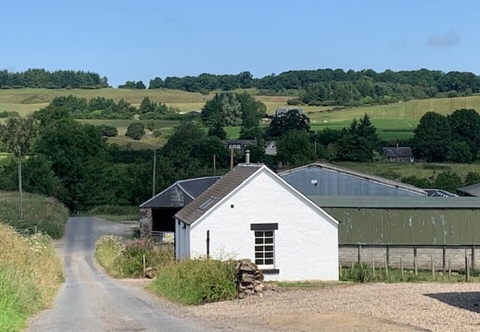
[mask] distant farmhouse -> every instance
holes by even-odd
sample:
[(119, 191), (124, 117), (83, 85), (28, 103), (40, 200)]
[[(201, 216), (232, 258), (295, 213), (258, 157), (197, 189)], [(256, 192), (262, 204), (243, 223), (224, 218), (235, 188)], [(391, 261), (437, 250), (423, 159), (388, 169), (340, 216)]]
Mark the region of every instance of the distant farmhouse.
[(414, 162), (415, 160), (412, 150), (410, 147), (402, 147), (396, 146), (398, 147), (383, 147), (383, 156), (390, 162)]
[(287, 113), (292, 110), (296, 110), (300, 113), (298, 114), (303, 114), (303, 112), (302, 108), (298, 108), (294, 107), (292, 108), (288, 108), (282, 107), (284, 108), (277, 108), (273, 114), (267, 114), (268, 119), (269, 118), (272, 118), (283, 115)]

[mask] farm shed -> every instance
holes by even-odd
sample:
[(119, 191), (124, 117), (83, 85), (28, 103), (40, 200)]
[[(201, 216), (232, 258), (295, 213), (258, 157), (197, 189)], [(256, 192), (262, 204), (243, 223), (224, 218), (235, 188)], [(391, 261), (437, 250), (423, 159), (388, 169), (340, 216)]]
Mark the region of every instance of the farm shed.
[(480, 197), (480, 183), (476, 183), (478, 184), (475, 184), (467, 186), (460, 188), (457, 189), (457, 192), (462, 196), (469, 196)]
[(436, 266), (445, 267), (448, 259), (452, 259), (455, 265), (463, 267), (466, 248), (474, 266), (480, 266), (480, 255), (475, 254), (477, 248), (480, 248), (480, 198), (446, 197), (442, 198), (428, 197), (397, 197), (393, 199), (389, 197), (344, 197), (309, 196), (309, 198), (339, 221), (339, 249), (340, 262), (347, 263), (358, 260), (360, 256), (367, 262), (371, 263), (373, 257), (382, 263), (385, 257), (392, 263), (399, 264), (399, 259), (403, 257), (403, 263), (413, 265), (413, 257), (418, 254), (419, 264), (425, 267), (430, 267), (432, 257), (436, 262)]
[(167, 232), (173, 233), (175, 230), (175, 223), (173, 215), (197, 197), (215, 183), (220, 177), (213, 176), (211, 177), (204, 177), (182, 180), (176, 182), (150, 199), (140, 205), (140, 227), (142, 231), (142, 235), (157, 235), (161, 237)]
[(386, 196), (393, 197), (408, 196), (415, 197), (428, 195), (425, 191), (410, 185), (380, 177), (351, 170), (325, 163), (315, 163), (278, 173), (287, 182), (305, 195), (310, 196)]
[(175, 234), (177, 259), (209, 255), (215, 258), (235, 257), (252, 259), (263, 272), (267, 280), (338, 280), (338, 246), (337, 221), (264, 165), (260, 164), (239, 164), (192, 202), (176, 214), (176, 227)]

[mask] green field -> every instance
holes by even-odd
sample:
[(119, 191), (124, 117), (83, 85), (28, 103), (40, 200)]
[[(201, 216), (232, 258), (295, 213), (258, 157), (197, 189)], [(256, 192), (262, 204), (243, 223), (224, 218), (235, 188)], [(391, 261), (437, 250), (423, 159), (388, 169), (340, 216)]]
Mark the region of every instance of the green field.
[[(418, 124), (419, 119), (428, 111), (433, 111), (447, 115), (460, 108), (469, 108), (480, 109), (480, 95), (467, 97), (415, 100), (385, 105), (358, 107), (336, 110), (332, 110), (328, 107), (300, 106), (311, 121), (312, 130), (321, 130), (328, 127), (335, 129), (347, 128), (354, 118), (359, 119), (366, 113), (370, 116), (379, 133), (380, 139), (387, 140), (409, 138), (413, 137), (413, 130)], [(55, 96), (72, 95), (89, 99), (95, 97), (100, 96), (118, 101), (123, 98), (134, 106), (138, 106), (146, 95), (153, 101), (162, 102), (170, 106), (176, 107), (183, 112), (201, 109), (207, 100), (211, 99), (214, 94), (205, 95), (175, 90), (134, 90), (109, 88), (96, 90), (36, 89), (22, 89), (0, 90), (0, 111), (16, 111), (22, 115), (27, 115), (47, 105)], [(120, 136), (109, 140), (122, 145), (129, 144), (133, 147), (158, 147), (164, 143), (165, 138), (155, 139), (147, 136), (138, 142), (125, 137), (126, 127), (135, 120), (80, 120), (83, 122), (95, 124), (108, 124), (115, 125), (118, 129)], [(277, 107), (288, 107), (287, 100), (293, 98), (289, 96), (257, 96), (255, 88), (245, 90), (238, 90), (237, 92), (247, 91), (266, 104), (268, 113), (273, 113)], [(178, 121), (155, 121), (156, 127), (166, 134), (171, 134)], [(229, 127), (225, 128), (230, 139), (238, 138), (239, 127)], [(146, 125), (149, 120), (141, 120)]]

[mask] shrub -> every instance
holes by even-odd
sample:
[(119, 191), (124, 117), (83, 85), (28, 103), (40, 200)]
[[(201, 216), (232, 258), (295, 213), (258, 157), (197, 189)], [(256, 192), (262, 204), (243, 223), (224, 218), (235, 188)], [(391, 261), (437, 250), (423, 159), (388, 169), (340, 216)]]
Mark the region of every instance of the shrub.
[(137, 239), (124, 243), (120, 237), (112, 236), (104, 236), (96, 242), (95, 256), (99, 262), (111, 276), (119, 278), (136, 278), (143, 277), (143, 254), (145, 257), (146, 267), (156, 271), (160, 271), (174, 260), (173, 246), (155, 246), (152, 240), (145, 238), (141, 239)]
[(177, 263), (171, 264), (161, 271), (155, 280), (149, 285), (149, 289), (155, 293), (173, 301), (185, 304), (198, 304), (218, 301), (223, 300), (232, 299), (237, 296), (236, 277), (235, 272), (237, 263), (233, 260), (224, 261), (207, 259), (203, 259), (184, 260)]
[(26, 321), (33, 314), (51, 305), (58, 288), (64, 279), (61, 261), (56, 254), (53, 242), (50, 237), (44, 234), (39, 234), (29, 237), (24, 237), (19, 234), (11, 227), (0, 223), (0, 331), (17, 331), (26, 327)]
[(127, 131), (125, 134), (125, 136), (131, 138), (135, 140), (140, 140), (145, 134), (144, 126), (143, 123), (139, 122), (135, 122), (137, 123), (132, 123), (127, 127)]

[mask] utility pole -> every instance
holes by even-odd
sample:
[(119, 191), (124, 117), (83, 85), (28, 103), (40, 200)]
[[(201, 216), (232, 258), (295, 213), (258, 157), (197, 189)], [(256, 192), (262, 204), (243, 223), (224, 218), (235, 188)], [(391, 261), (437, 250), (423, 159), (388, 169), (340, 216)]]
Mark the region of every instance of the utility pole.
[(22, 185), (22, 176), (21, 157), (21, 152), (19, 149), (19, 154), (18, 171), (18, 175), (19, 195), (19, 219), (22, 220), (23, 218), (23, 204)]
[(155, 148), (154, 152), (153, 167), (153, 172), (152, 189), (152, 197), (156, 196), (155, 195), (156, 176), (156, 161), (157, 157), (156, 155), (157, 151)]

